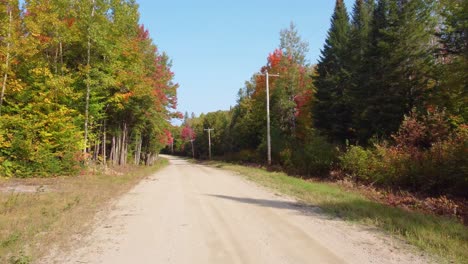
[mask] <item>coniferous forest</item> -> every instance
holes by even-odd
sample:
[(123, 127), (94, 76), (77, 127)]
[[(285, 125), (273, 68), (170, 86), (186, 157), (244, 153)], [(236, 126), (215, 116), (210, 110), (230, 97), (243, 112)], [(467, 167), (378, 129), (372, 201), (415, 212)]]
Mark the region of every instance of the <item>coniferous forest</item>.
[[(270, 99), (273, 166), (304, 177), (345, 177), (364, 183), (436, 195), (452, 195), (466, 197), (468, 186), (468, 97), (467, 93), (468, 75), (468, 2), (460, 0), (356, 0), (354, 6), (348, 9), (342, 0), (337, 0), (327, 37), (317, 64), (307, 62), (308, 42), (301, 38), (294, 24), (280, 32), (280, 46), (268, 56), (266, 65), (260, 69), (260, 73), (275, 73), (280, 77), (270, 77)], [(239, 91), (237, 104), (228, 111), (218, 111), (197, 116), (185, 114), (183, 125), (171, 129), (175, 137), (165, 151), (208, 159), (208, 134), (204, 129), (211, 128), (212, 155), (216, 158), (247, 163), (266, 164), (267, 143), (266, 136), (266, 81), (264, 75), (254, 74)]]
[(20, 8), (19, 0), (1, 0), (0, 5), (0, 64), (1, 84), (0, 107), (0, 176), (31, 177), (73, 174), (89, 164), (117, 165), (134, 164), (152, 164), (156, 156), (169, 140), (170, 119), (179, 115), (175, 112), (177, 84), (173, 84), (170, 60), (166, 54), (159, 52), (143, 25), (139, 25), (138, 5), (132, 0), (92, 0), (88, 1), (68, 0), (37, 1), (26, 0)]

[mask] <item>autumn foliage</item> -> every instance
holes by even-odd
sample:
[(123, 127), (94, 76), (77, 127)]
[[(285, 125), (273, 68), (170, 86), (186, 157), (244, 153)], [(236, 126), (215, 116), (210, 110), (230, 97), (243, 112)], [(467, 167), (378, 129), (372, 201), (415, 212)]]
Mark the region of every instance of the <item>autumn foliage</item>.
[(173, 83), (174, 75), (168, 55), (158, 51), (145, 27), (138, 24), (139, 17), (137, 4), (133, 1), (78, 1), (60, 0), (56, 1), (24, 1), (24, 9), (20, 8), (18, 1), (1, 1), (0, 6), (0, 72), (5, 82), (2, 86), (2, 95), (0, 107), (0, 176), (17, 177), (46, 176), (72, 174), (91, 163), (101, 165), (125, 165), (129, 156), (137, 164), (151, 165), (160, 149), (173, 140), (169, 131), (171, 118), (181, 116), (176, 112), (177, 102), (177, 84)]

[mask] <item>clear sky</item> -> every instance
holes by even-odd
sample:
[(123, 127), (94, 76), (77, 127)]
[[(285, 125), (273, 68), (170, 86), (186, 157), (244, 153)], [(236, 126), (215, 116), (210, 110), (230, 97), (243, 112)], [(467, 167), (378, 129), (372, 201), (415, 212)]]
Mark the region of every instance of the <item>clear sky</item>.
[[(279, 30), (289, 27), (291, 20), (295, 23), (302, 38), (310, 43), (308, 58), (310, 63), (316, 63), (325, 40), (334, 6), (336, 0), (291, 0), (287, 1), (269, 0), (200, 0), (196, 1), (168, 0), (164, 1), (146, 0), (137, 0), (140, 6), (141, 22), (148, 28), (153, 39), (159, 50), (167, 53), (172, 60), (175, 80), (180, 86), (178, 93), (178, 111), (198, 114), (219, 110), (226, 110), (235, 105), (239, 88), (243, 87), (245, 82), (266, 63), (267, 56), (279, 46)], [(345, 0), (348, 10), (352, 8), (353, 0)]]

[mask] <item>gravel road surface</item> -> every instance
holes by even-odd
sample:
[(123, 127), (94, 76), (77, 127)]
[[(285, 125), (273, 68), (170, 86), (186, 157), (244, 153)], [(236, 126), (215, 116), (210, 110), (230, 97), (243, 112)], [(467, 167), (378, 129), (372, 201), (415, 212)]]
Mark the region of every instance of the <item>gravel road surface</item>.
[(415, 255), (405, 243), (389, 237), (377, 230), (347, 223), (342, 220), (323, 215), (318, 208), (303, 205), (289, 198), (275, 193), (248, 181), (234, 173), (201, 165), (192, 164), (182, 159), (167, 156), (170, 161), (170, 165), (142, 182), (114, 203), (106, 213), (97, 219), (93, 230), (89, 235), (77, 239), (75, 247), (69, 252), (61, 252), (57, 249), (41, 262), (48, 263), (107, 263), (112, 264), (129, 263), (175, 263), (214, 264), (245, 263), (260, 264), (289, 263), (293, 264), (306, 263), (377, 263), (381, 264), (390, 263), (429, 263), (421, 254)]

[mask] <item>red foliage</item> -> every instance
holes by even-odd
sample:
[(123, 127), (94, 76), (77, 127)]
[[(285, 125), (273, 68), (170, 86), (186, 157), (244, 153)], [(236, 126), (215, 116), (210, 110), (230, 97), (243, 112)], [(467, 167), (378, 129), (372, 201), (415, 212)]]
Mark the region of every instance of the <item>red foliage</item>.
[(307, 112), (310, 110), (306, 107), (308, 107), (310, 102), (312, 98), (312, 91), (308, 90), (304, 92), (304, 93), (296, 95), (294, 98), (295, 104), (296, 102), (296, 107), (295, 116), (297, 117), (301, 116), (303, 112)]
[(269, 54), (268, 59), (268, 66), (272, 67), (270, 68), (275, 68), (280, 62), (283, 57), (283, 53), (282, 50), (278, 49), (276, 49), (273, 53)]
[(171, 145), (174, 141), (174, 139), (171, 132), (168, 130), (164, 130), (164, 133), (160, 139), (160, 142), (165, 145)]
[(178, 111), (174, 113), (174, 118), (183, 119), (184, 117), (183, 113)]
[(445, 112), (438, 109), (429, 107), (426, 115), (419, 115), (416, 111), (412, 111), (409, 116), (406, 116), (400, 127), (399, 131), (393, 136), (397, 147), (401, 149), (429, 149), (436, 143), (446, 140), (450, 134), (450, 128), (447, 116)]
[(139, 40), (145, 40), (149, 39), (149, 32), (145, 27), (143, 24), (139, 26), (138, 36)]
[(195, 139), (196, 135), (192, 128), (191, 128), (187, 125), (183, 127), (181, 134), (182, 139), (186, 141), (193, 140)]

